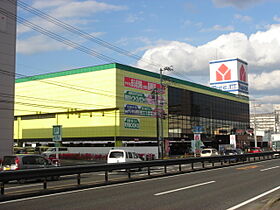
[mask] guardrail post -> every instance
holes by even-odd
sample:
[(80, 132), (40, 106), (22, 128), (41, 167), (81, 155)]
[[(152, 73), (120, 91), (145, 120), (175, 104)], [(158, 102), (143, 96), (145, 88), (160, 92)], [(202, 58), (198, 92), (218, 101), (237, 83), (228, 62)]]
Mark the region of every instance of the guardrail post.
[(105, 171), (105, 182), (108, 182), (108, 171)]
[(167, 173), (167, 167), (168, 166), (164, 165), (164, 173)]
[(130, 169), (127, 170), (128, 176), (128, 178), (131, 179), (131, 173)]
[(1, 182), (1, 195), (4, 195), (4, 182)]
[(261, 156), (259, 156), (259, 160), (261, 160)]
[(47, 188), (47, 178), (45, 177), (44, 176), (43, 185), (44, 190), (48, 189)]
[(148, 176), (150, 176), (150, 167), (148, 165)]
[(214, 167), (215, 166), (215, 162), (213, 161), (212, 163), (212, 167)]
[(202, 163), (202, 168), (205, 168), (205, 165), (203, 160)]
[(193, 171), (194, 169), (194, 163), (191, 163), (191, 167)]
[(80, 185), (81, 183), (81, 177), (80, 173), (78, 174), (77, 175), (77, 184)]
[(254, 163), (256, 160), (255, 155), (254, 157)]
[(223, 165), (224, 161), (225, 160), (221, 160), (221, 167)]
[(182, 169), (181, 164), (179, 164), (179, 170), (181, 173)]

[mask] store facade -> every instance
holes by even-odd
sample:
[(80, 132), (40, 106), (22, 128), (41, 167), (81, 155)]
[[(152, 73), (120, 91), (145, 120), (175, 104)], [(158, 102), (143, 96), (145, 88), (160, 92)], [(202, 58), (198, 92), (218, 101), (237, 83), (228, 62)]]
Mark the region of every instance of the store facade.
[(83, 68), (17, 79), (16, 84), (16, 97), (14, 127), (14, 140), (19, 145), (23, 143), (36, 144), (53, 144), (53, 126), (62, 125), (62, 141), (63, 145), (104, 146), (115, 146), (157, 145), (160, 135), (175, 148), (176, 143), (183, 143), (184, 147), (188, 147), (190, 142), (194, 137), (194, 128), (201, 128), (200, 136), (203, 142), (212, 146), (227, 141), (229, 136), (237, 129), (246, 129), (249, 125), (249, 103), (247, 97), (240, 97), (230, 93), (163, 75), (162, 85), (159, 74), (117, 63)]

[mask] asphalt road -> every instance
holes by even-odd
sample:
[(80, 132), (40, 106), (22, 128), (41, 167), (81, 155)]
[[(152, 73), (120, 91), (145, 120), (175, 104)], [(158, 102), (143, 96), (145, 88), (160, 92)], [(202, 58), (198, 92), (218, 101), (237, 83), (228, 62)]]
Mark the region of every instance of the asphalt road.
[(176, 175), (132, 182), (80, 190), (24, 199), (5, 202), (0, 203), (0, 210), (11, 209), (15, 210), (32, 209), (36, 210), (53, 209), (103, 209), (186, 209), (216, 209), (248, 209), (261, 198), (267, 192), (276, 193), (280, 191), (280, 183), (279, 179), (280, 175), (280, 159), (273, 160), (254, 163), (210, 170)]

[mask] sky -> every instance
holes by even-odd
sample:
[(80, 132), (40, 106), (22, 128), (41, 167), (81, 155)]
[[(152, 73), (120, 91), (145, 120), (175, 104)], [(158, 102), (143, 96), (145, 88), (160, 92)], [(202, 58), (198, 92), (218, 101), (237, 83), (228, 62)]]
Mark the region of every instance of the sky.
[[(47, 0), (19, 0), (18, 15), (25, 24), (19, 23), (17, 27), (17, 43), (16, 72), (22, 75), (29, 76), (115, 62), (140, 68), (159, 73), (159, 69), (166, 66), (173, 66), (174, 72), (163, 72), (170, 76), (209, 86), (209, 61), (218, 59), (239, 58), (248, 63), (249, 98), (256, 107), (256, 113), (267, 113), (273, 111), (273, 106), (280, 103), (280, 0)], [(51, 23), (46, 17), (42, 18), (27, 10), (25, 6), (30, 6), (38, 12), (42, 12), (87, 34), (87, 38)], [(26, 20), (33, 24), (33, 29), (26, 26)], [(46, 34), (60, 40), (64, 40), (66, 44), (50, 38)], [(36, 25), (38, 30), (33, 30)], [(73, 46), (80, 49), (74, 49)]]

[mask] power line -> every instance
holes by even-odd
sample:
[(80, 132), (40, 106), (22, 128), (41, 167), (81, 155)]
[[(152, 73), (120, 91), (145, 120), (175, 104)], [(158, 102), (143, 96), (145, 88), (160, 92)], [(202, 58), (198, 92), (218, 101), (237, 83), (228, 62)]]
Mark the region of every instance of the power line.
[[(107, 48), (123, 55), (127, 56), (136, 60), (141, 60), (146, 63), (153, 66), (158, 67), (163, 65), (157, 64), (156, 64), (141, 57), (124, 49), (121, 48), (101, 39), (94, 36), (77, 28), (58, 19), (45, 13), (44, 12), (29, 5), (20, 0), (18, 0), (18, 4), (16, 4), (25, 10), (28, 11), (33, 14), (42, 18), (43, 19), (48, 21), (56, 25), (85, 39), (96, 43), (103, 47)], [(12, 0), (7, 0), (11, 3), (15, 4)]]
[(63, 37), (57, 34), (43, 28), (35, 24), (34, 24), (27, 20), (21, 17), (15, 15), (3, 9), (0, 9), (0, 13), (12, 19), (14, 19), (18, 22), (31, 28), (36, 31), (49, 37), (53, 39), (80, 51), (90, 55), (96, 57), (101, 60), (108, 62), (118, 62), (118, 61), (110, 57), (97, 52), (84, 46)]

